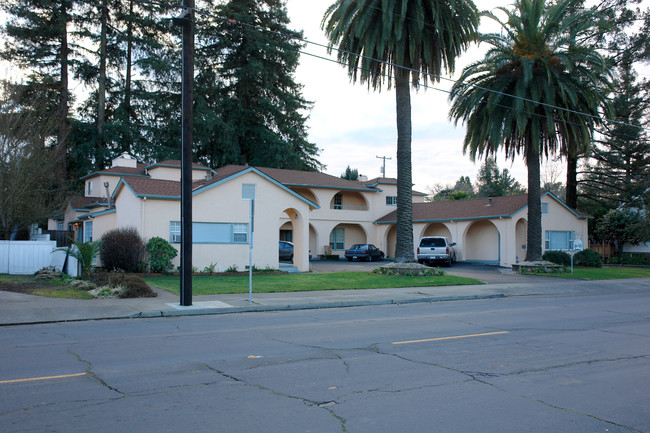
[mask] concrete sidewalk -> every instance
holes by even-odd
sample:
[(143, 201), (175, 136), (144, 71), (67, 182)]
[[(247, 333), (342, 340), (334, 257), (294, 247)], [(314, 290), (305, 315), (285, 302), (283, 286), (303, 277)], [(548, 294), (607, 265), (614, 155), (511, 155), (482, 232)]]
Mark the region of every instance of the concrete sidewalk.
[(253, 303), (249, 304), (248, 294), (193, 296), (193, 306), (181, 307), (178, 296), (158, 289), (158, 298), (77, 300), (49, 298), (10, 292), (0, 291), (0, 326), (68, 321), (150, 317), (167, 317), (183, 315), (224, 314), (251, 312), (327, 308), (414, 303), (426, 303), (461, 300), (501, 298), (515, 296), (547, 296), (612, 293), (650, 292), (650, 278), (638, 279), (591, 281), (569, 280), (549, 277), (525, 276), (515, 274), (501, 279), (512, 281), (490, 283), (482, 285), (358, 290), (329, 290), (313, 292), (302, 292), (253, 294)]

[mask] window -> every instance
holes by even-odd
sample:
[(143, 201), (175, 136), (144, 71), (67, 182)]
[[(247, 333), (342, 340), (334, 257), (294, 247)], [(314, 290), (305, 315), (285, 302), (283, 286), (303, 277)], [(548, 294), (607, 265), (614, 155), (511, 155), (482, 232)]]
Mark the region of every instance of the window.
[(233, 243), (248, 243), (248, 224), (233, 224)]
[(397, 196), (387, 196), (386, 199), (386, 205), (389, 206), (397, 206)]
[(170, 221), (170, 243), (180, 243), (181, 241), (181, 223), (178, 221)]
[(58, 224), (57, 222), (57, 230), (62, 231), (64, 230), (64, 224), (63, 222), (59, 222)]
[(568, 250), (573, 247), (574, 233), (573, 231), (545, 231), (545, 250)]
[(541, 213), (543, 214), (547, 214), (549, 213), (548, 204), (543, 202), (541, 204)]
[(84, 242), (92, 242), (93, 228), (93, 223), (94, 222), (90, 221), (85, 223), (85, 231)]
[(334, 228), (330, 235), (330, 244), (333, 250), (344, 250), (344, 228)]
[(93, 181), (88, 181), (87, 186), (87, 196), (90, 196), (93, 192)]
[(338, 209), (338, 210), (342, 209), (342, 194), (338, 193), (334, 196), (333, 201), (333, 209)]
[[(194, 244), (248, 244), (248, 223), (217, 223), (193, 222), (192, 227), (192, 238)], [(170, 243), (181, 243), (181, 224), (177, 221), (170, 221)]]

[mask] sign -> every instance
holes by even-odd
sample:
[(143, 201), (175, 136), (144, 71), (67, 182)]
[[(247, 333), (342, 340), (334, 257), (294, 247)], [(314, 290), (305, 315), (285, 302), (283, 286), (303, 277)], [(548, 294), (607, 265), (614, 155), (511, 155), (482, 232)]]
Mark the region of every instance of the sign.
[(583, 251), (584, 249), (584, 244), (582, 240), (580, 239), (575, 239), (573, 245), (573, 250), (576, 251)]

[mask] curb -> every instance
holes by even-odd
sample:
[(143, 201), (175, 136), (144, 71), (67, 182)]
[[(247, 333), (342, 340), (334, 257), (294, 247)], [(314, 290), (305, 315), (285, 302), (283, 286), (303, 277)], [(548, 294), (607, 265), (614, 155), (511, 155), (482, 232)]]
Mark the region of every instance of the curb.
[(492, 295), (452, 296), (448, 297), (433, 297), (409, 299), (397, 299), (370, 301), (359, 301), (301, 304), (278, 306), (265, 306), (261, 305), (257, 306), (224, 308), (198, 309), (184, 311), (180, 310), (149, 312), (142, 312), (129, 317), (132, 318), (146, 318), (169, 317), (188, 316), (215, 315), (262, 312), (311, 310), (322, 309), (343, 308), (368, 306), (389, 305), (459, 301), (498, 299), (506, 298), (506, 294), (494, 294)]
[(504, 294), (493, 294), (491, 295), (478, 295), (416, 298), (406, 299), (395, 299), (368, 301), (346, 301), (324, 303), (302, 304), (275, 306), (262, 305), (246, 307), (214, 308), (187, 310), (173, 310), (142, 312), (126, 316), (83, 318), (11, 323), (1, 323), (0, 327), (77, 322), (92, 321), (149, 318), (192, 316), (219, 315), (243, 313), (272, 312), (343, 308), (370, 306), (427, 303), (497, 299), (502, 299), (508, 297)]

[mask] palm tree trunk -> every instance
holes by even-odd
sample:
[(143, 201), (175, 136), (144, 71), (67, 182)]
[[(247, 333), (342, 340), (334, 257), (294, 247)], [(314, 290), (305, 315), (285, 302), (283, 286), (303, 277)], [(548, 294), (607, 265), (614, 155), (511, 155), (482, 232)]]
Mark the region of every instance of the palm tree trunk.
[(542, 257), (542, 248), (541, 199), (540, 194), (541, 190), (540, 179), (540, 152), (533, 143), (532, 136), (532, 132), (530, 126), (527, 133), (526, 154), (526, 161), (528, 173), (528, 221), (527, 244), (526, 256), (525, 261), (539, 261)]
[(397, 131), (397, 231), (395, 263), (415, 262), (413, 236), (412, 211), (412, 173), (411, 150), (411, 111), (410, 94), (409, 71), (401, 68), (395, 68), (395, 75)]

